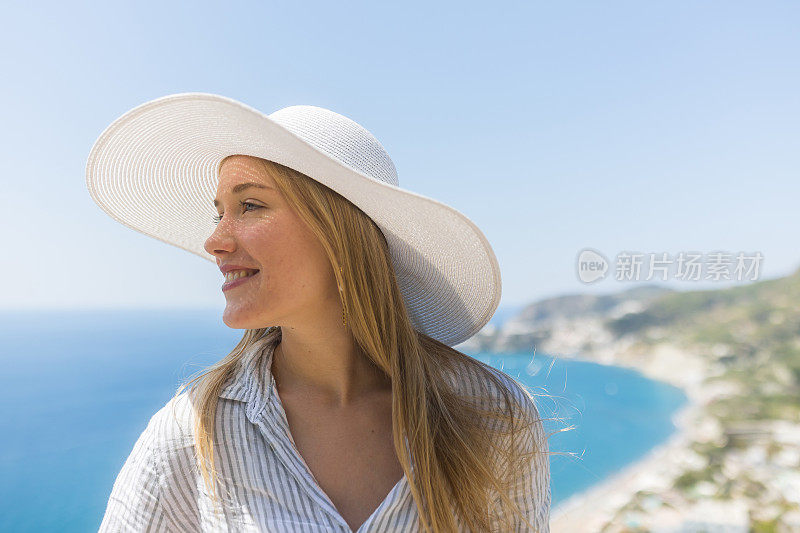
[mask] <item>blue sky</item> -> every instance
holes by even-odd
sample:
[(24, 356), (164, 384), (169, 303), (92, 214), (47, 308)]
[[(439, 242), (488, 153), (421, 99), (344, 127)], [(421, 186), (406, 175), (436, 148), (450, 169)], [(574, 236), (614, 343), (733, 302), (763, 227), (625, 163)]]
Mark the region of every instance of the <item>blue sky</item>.
[[(224, 94), (268, 113), (291, 104), (315, 104), (349, 116), (374, 133), (395, 161), (401, 186), (452, 205), (474, 220), (492, 243), (502, 269), (504, 308), (568, 292), (612, 292), (636, 285), (609, 279), (587, 286), (576, 278), (575, 258), (587, 246), (612, 257), (621, 251), (664, 252), (761, 251), (761, 278), (786, 275), (800, 266), (798, 246), (800, 142), (800, 7), (794, 2), (636, 2), (416, 3), (239, 3), (6, 3), (0, 57), (4, 81), (0, 85), (0, 144), (5, 170), (0, 196), (6, 213), (0, 272), (8, 282), (0, 299), (1, 308), (176, 307), (223, 308), (220, 274), (212, 263), (118, 225), (93, 203), (85, 187), (84, 164), (93, 142), (108, 123), (138, 104), (170, 93), (197, 91)], [(722, 287), (723, 283), (667, 282), (675, 289)]]

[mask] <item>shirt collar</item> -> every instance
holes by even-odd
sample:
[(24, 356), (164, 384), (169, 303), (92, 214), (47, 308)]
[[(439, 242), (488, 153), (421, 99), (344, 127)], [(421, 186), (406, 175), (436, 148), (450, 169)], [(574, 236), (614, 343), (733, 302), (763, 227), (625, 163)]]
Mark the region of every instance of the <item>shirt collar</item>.
[(281, 329), (277, 327), (266, 332), (266, 333), (247, 348), (242, 356), (234, 374), (220, 392), (218, 397), (239, 401), (250, 404), (248, 411), (257, 409), (265, 405), (271, 393), (274, 382), (271, 372), (271, 362), (274, 349), (281, 337)]
[[(250, 346), (243, 355), (233, 376), (219, 394), (220, 397), (242, 402), (246, 404), (245, 412), (249, 420), (256, 424), (261, 423), (272, 393), (275, 389), (275, 381), (271, 371), (271, 364), (274, 350), (281, 338), (281, 329), (277, 327), (268, 331)], [(411, 466), (412, 475), (414, 471), (414, 463), (409, 452), (407, 456)], [(409, 446), (407, 435), (405, 440), (407, 451)]]

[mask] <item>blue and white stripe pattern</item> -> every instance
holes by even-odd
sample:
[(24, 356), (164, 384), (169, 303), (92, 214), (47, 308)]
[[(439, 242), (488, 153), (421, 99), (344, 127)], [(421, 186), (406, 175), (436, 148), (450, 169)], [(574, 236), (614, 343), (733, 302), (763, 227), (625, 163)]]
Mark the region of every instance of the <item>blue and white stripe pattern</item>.
[[(196, 463), (193, 436), (193, 413), (186, 391), (172, 399), (152, 417), (123, 466), (114, 484), (99, 532), (212, 532), (353, 533), (349, 526), (317, 483), (294, 445), (279, 395), (275, 391), (270, 369), (274, 340), (280, 336), (280, 330), (276, 329), (259, 340), (244, 357), (240, 369), (220, 395), (216, 418), (215, 465), (219, 473), (223, 500), (222, 512), (216, 514)], [(549, 461), (546, 455), (537, 455), (515, 497), (534, 527), (533, 531), (523, 522), (513, 530), (549, 533), (550, 493)], [(406, 479), (404, 475), (356, 533), (417, 532), (417, 511)], [(535, 440), (546, 452), (548, 444), (540, 423), (530, 436), (529, 445)], [(459, 531), (467, 531), (459, 521)], [(537, 416), (536, 406), (528, 402)]]

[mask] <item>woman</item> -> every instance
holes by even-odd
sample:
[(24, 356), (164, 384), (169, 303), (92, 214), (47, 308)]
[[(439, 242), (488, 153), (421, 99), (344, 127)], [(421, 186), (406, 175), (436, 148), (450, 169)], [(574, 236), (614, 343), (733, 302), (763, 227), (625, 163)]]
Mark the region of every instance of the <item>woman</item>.
[[(313, 106), (292, 106), (268, 115), (217, 94), (187, 93), (160, 98), (131, 110), (109, 126), (94, 145), (86, 168), (91, 197), (111, 216), (138, 231), (215, 261), (226, 277), (224, 324), (246, 332), (232, 353), (183, 386), (150, 420), (116, 479), (100, 531), (255, 531), (352, 532), (549, 531), (550, 488), (546, 437), (533, 398), (517, 380), (452, 348), (486, 325), (500, 298), (499, 267), (485, 236), (464, 215), (439, 202), (399, 188), (394, 165), (382, 146), (367, 130), (344, 116)], [(214, 217), (199, 218), (213, 206)]]

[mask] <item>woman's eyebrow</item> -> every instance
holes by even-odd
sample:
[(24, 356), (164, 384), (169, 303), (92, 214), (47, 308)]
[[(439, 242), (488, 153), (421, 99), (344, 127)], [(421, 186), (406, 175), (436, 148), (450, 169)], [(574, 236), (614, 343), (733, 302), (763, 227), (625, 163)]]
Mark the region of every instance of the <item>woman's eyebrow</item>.
[[(254, 187), (262, 189), (272, 190), (274, 191), (275, 189), (266, 185), (261, 184), (253, 182), (246, 182), (235, 185), (232, 190), (232, 194), (237, 194), (249, 188)], [(218, 207), (220, 202), (216, 199), (214, 199), (213, 203), (215, 207)]]

